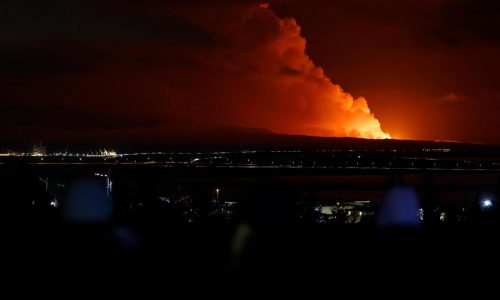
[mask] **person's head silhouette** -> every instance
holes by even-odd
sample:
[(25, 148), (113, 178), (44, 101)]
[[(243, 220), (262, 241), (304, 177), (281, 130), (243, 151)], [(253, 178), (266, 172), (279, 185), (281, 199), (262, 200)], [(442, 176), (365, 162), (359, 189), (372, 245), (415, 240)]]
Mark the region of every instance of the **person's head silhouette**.
[(377, 226), (380, 228), (418, 228), (421, 224), (418, 214), (420, 207), (420, 202), (417, 194), (413, 188), (409, 186), (397, 186), (390, 189), (381, 202), (377, 219)]

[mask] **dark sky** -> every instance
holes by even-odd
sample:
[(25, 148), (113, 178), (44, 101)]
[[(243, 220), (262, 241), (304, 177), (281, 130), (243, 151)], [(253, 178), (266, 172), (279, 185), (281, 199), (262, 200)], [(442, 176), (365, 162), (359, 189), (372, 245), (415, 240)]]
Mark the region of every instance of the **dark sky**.
[(5, 0), (0, 3), (0, 141), (136, 141), (167, 138), (172, 135), (196, 132), (201, 128), (233, 126), (270, 129), (275, 132), (328, 136), (385, 137), (387, 133), (396, 138), (464, 141), (500, 143), (500, 117), (500, 78), (497, 74), (500, 67), (500, 3), (483, 0), (414, 0), (404, 1), (374, 0), (280, 0), (262, 6), (257, 1), (200, 1), (123, 0), (103, 1)]

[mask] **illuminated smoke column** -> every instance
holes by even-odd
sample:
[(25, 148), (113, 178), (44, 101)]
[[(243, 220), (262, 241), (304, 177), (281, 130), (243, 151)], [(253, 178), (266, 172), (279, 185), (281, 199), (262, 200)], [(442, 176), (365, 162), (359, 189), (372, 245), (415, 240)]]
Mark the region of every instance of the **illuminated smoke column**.
[(355, 99), (338, 85), (332, 83), (321, 67), (316, 66), (306, 52), (306, 39), (301, 36), (301, 28), (293, 18), (279, 18), (266, 4), (250, 8), (242, 18), (216, 30), (224, 45), (203, 58), (204, 64), (212, 74), (206, 74), (209, 84), (205, 83), (198, 89), (204, 91), (204, 95), (218, 100), (217, 112), (213, 112), (219, 119), (227, 123), (245, 126), (265, 128), (281, 133), (327, 136), (344, 136), (368, 138), (390, 138), (389, 134), (382, 131), (380, 123), (371, 112), (364, 97)]
[[(32, 136), (43, 136), (45, 140), (123, 140), (127, 141), (161, 140), (184, 135), (189, 137), (200, 129), (211, 128), (239, 127), (268, 129), (276, 133), (297, 134), (319, 136), (344, 136), (368, 138), (388, 138), (389, 134), (384, 133), (379, 122), (371, 112), (364, 98), (355, 99), (331, 81), (306, 53), (306, 39), (301, 36), (301, 29), (293, 18), (280, 18), (266, 5), (250, 5), (236, 1), (225, 6), (206, 3), (195, 6), (177, 0), (175, 5), (169, 6), (167, 14), (173, 15), (197, 33), (189, 39), (172, 40), (167, 33), (161, 40), (135, 39), (127, 42), (100, 44), (88, 41), (97, 57), (106, 57), (94, 67), (73, 72), (61, 73), (50, 71), (44, 79), (28, 89), (13, 89), (14, 96), (34, 108), (22, 119), (39, 122), (18, 131), (24, 135), (31, 128)], [(88, 49), (64, 44), (68, 47), (68, 65), (73, 66)], [(46, 53), (57, 52), (59, 45), (47, 43)], [(159, 27), (170, 25), (158, 21)]]

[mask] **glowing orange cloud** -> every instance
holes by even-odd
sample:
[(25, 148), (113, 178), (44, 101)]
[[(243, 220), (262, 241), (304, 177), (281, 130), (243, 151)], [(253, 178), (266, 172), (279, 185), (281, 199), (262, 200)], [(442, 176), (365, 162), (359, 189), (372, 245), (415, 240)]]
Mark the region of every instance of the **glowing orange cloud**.
[[(379, 122), (371, 112), (364, 98), (355, 99), (338, 85), (333, 84), (320, 67), (316, 66), (306, 52), (306, 39), (301, 36), (301, 29), (293, 18), (280, 18), (266, 5), (236, 5), (212, 7), (208, 4), (195, 12), (191, 6), (173, 12), (197, 28), (195, 38), (191, 41), (148, 43), (134, 41), (123, 47), (110, 45), (97, 48), (113, 58), (94, 70), (48, 75), (43, 81), (21, 92), (16, 90), (17, 98), (23, 94), (35, 104), (43, 95), (46, 99), (41, 107), (58, 112), (58, 118), (39, 119), (50, 129), (56, 120), (66, 128), (94, 133), (104, 136), (107, 132), (116, 138), (118, 132), (125, 137), (129, 137), (131, 132), (144, 132), (158, 140), (167, 139), (173, 135), (188, 135), (199, 128), (218, 128), (228, 126), (268, 129), (277, 133), (329, 136), (344, 136), (368, 138), (390, 138), (382, 129)], [(36, 105), (33, 116), (25, 119), (38, 119), (39, 109)]]
[(226, 46), (218, 50), (205, 64), (210, 65), (210, 70), (217, 74), (217, 80), (224, 83), (224, 87), (214, 81), (210, 89), (211, 98), (224, 99), (219, 107), (227, 116), (220, 115), (219, 119), (225, 120), (229, 123), (245, 126), (262, 127), (281, 133), (327, 136), (343, 136), (382, 139), (391, 137), (381, 129), (380, 123), (371, 112), (364, 97), (355, 99), (338, 85), (334, 84), (324, 73), (323, 69), (315, 65), (306, 52), (306, 39), (301, 36), (301, 28), (293, 18), (279, 18), (266, 4), (254, 7), (238, 22), (232, 24), (221, 38), (228, 42)]

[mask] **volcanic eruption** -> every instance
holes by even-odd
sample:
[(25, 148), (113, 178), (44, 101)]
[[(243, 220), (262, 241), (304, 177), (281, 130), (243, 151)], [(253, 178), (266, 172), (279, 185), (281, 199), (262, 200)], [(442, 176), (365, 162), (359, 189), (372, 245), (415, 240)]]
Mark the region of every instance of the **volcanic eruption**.
[[(209, 111), (215, 121), (241, 126), (266, 128), (278, 133), (313, 135), (318, 136), (337, 136), (382, 139), (391, 137), (381, 129), (381, 124), (371, 111), (365, 98), (355, 98), (330, 80), (321, 67), (316, 66), (306, 52), (306, 40), (301, 34), (301, 28), (293, 18), (280, 18), (266, 5), (258, 5), (249, 9), (240, 17), (211, 29), (221, 44), (211, 51), (194, 55), (197, 61), (203, 66), (202, 79), (190, 82), (191, 86), (195, 86), (193, 98), (203, 97), (213, 99), (207, 102), (208, 106), (202, 104), (202, 111)], [(193, 21), (203, 24), (205, 20), (201, 17)], [(216, 110), (212, 107), (216, 102)]]

